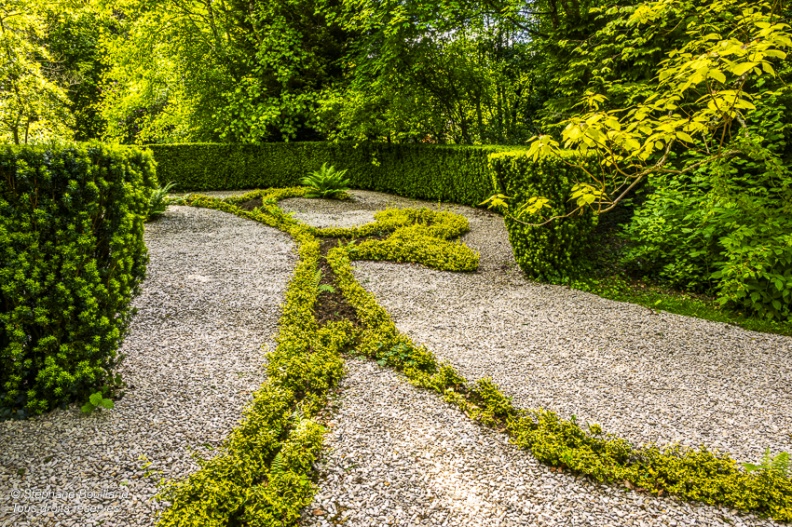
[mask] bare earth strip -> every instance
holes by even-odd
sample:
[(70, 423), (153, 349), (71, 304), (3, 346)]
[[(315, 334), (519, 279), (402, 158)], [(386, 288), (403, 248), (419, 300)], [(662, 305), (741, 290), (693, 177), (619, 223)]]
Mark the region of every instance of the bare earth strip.
[[(163, 218), (146, 226), (146, 239), (151, 259), (147, 278), (134, 305), (138, 308), (122, 350), (127, 356), (120, 371), (129, 388), (114, 410), (83, 417), (76, 406), (27, 421), (0, 422), (0, 526), (152, 526), (158, 504), (150, 502), (160, 478), (179, 477), (197, 469), (189, 449), (207, 454), (220, 443), (241, 417), (241, 409), (263, 380), (261, 344), (273, 340), (285, 288), (296, 261), (292, 239), (277, 230), (218, 211), (172, 206)], [(61, 498), (50, 498), (47, 492), (60, 492)], [(48, 512), (23, 512), (30, 507)]]

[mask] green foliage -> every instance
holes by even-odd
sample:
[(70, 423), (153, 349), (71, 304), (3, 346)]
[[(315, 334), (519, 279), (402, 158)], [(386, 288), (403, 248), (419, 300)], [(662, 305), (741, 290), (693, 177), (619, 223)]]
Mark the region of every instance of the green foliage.
[(389, 209), (375, 213), (375, 222), (354, 228), (336, 228), (316, 229), (316, 233), (322, 236), (345, 237), (361, 237), (376, 234), (390, 234), (383, 240), (368, 240), (348, 246), (349, 254), (357, 260), (389, 261), (419, 263), (435, 269), (451, 271), (474, 271), (478, 268), (479, 254), (463, 244), (450, 241), (469, 231), (467, 219), (459, 215), (443, 211), (438, 212), (423, 208), (421, 209)]
[(103, 396), (102, 392), (96, 392), (89, 397), (89, 399), (81, 408), (82, 413), (88, 415), (92, 414), (96, 410), (100, 408), (109, 409), (114, 409), (114, 403), (112, 399), (106, 398)]
[[(792, 32), (775, 11), (775, 5), (765, 2), (746, 2), (742, 0), (719, 0), (701, 5), (690, 5), (684, 2), (662, 0), (641, 4), (630, 16), (628, 24), (641, 27), (666, 16), (668, 12), (684, 12), (691, 17), (685, 26), (686, 40), (676, 49), (669, 49), (667, 58), (661, 62), (651, 92), (626, 108), (606, 109), (606, 96), (589, 90), (581, 96), (583, 109), (563, 122), (562, 143), (547, 135), (534, 136), (529, 153), (536, 158), (548, 156), (567, 157), (587, 177), (578, 188), (578, 209), (590, 208), (601, 214), (610, 211), (628, 195), (650, 174), (684, 175), (701, 166), (750, 152), (742, 146), (753, 131), (748, 123), (757, 107), (754, 101), (777, 95), (772, 88), (783, 86), (783, 79), (767, 84), (765, 76), (778, 77), (774, 65), (786, 58), (785, 49), (792, 49)], [(595, 155), (601, 170), (587, 171), (591, 155)], [(681, 155), (682, 163), (674, 162)]]
[(55, 61), (46, 44), (48, 29), (46, 10), (40, 2), (26, 0), (17, 0), (3, 3), (0, 7), (0, 52), (3, 58), (0, 64), (0, 140), (19, 144), (70, 136), (70, 126), (73, 118), (69, 110), (66, 90), (46, 74), (48, 64)]
[(79, 4), (66, 0), (54, 0), (38, 4), (44, 8), (47, 31), (44, 42), (52, 58), (45, 66), (48, 76), (65, 90), (68, 101), (67, 106), (73, 117), (71, 128), (75, 140), (82, 141), (102, 138), (105, 127), (105, 123), (100, 114), (98, 107), (103, 95), (101, 87), (102, 77), (109, 67), (102, 44), (102, 35), (116, 30), (118, 20), (102, 0), (88, 0)]
[(129, 303), (145, 273), (147, 254), (143, 239), (143, 225), (148, 209), (149, 196), (156, 183), (152, 155), (130, 148), (88, 144), (53, 147), (0, 147), (0, 254), (3, 261), (0, 272), (0, 405), (4, 414), (37, 414), (74, 401), (84, 401), (99, 388), (119, 383), (112, 373), (118, 360), (117, 351), (129, 319)]
[[(542, 226), (530, 224), (531, 212), (537, 213), (541, 208), (548, 208), (551, 215), (564, 215), (576, 206), (568, 203), (569, 196), (580, 174), (578, 169), (569, 165), (562, 159), (553, 158), (535, 159), (526, 152), (515, 151), (492, 154), (489, 160), (498, 191), (504, 191), (510, 203), (504, 215), (510, 241), (517, 261), (521, 268), (528, 276), (546, 280), (557, 280), (568, 274), (574, 267), (577, 259), (588, 243), (588, 236), (596, 223), (596, 218), (588, 212)], [(537, 208), (535, 196), (543, 196), (546, 200)]]
[(350, 181), (344, 178), (347, 170), (338, 170), (331, 166), (327, 167), (327, 163), (323, 163), (320, 169), (301, 179), (300, 183), (309, 189), (305, 196), (308, 198), (329, 198), (342, 199), (347, 196), (346, 191), (349, 189)]
[(761, 462), (757, 464), (744, 464), (744, 467), (747, 472), (758, 472), (771, 475), (778, 475), (784, 477), (792, 477), (789, 452), (781, 452), (775, 456), (772, 456), (770, 449), (766, 449)]
[[(317, 276), (320, 253), (319, 243), (310, 233), (310, 229), (282, 213), (275, 213), (277, 199), (304, 195), (305, 189), (281, 189), (270, 191), (258, 191), (223, 201), (203, 196), (191, 196), (183, 200), (185, 204), (222, 210), (281, 229), (293, 236), (298, 243), (299, 261), (288, 287), (274, 350), (268, 354), (266, 382), (256, 391), (240, 425), (234, 429), (217, 456), (201, 462), (201, 469), (183, 480), (168, 483), (158, 498), (172, 503), (159, 518), (158, 526), (226, 526), (238, 521), (253, 525), (294, 525), (315, 494), (312, 480), (313, 466), (320, 453), (325, 429), (313, 419), (343, 374), (343, 364), (340, 353), (350, 346), (355, 332), (348, 320), (318, 328), (314, 315), (314, 305), (319, 294)], [(250, 212), (242, 210), (234, 205), (257, 197), (262, 197), (263, 208)]]
[(244, 3), (224, 0), (208, 3), (198, 0), (165, 0), (160, 2), (130, 1), (112, 4), (120, 28), (105, 35), (103, 43), (111, 65), (105, 83), (106, 96), (101, 108), (111, 137), (130, 142), (217, 141), (248, 143), (267, 141), (316, 139), (316, 108), (325, 88), (340, 77), (340, 60), (347, 40), (346, 35), (315, 3), (302, 0)]
[(326, 8), (353, 38), (346, 55), (346, 83), (335, 86), (320, 103), (320, 127), (329, 139), (338, 139), (469, 144), (493, 143), (520, 144), (532, 131), (532, 111), (537, 105), (533, 97), (532, 57), (528, 50), (528, 35), (525, 29), (509, 23), (502, 2), (485, 8), (472, 3), (381, 2), (363, 0), (359, 1), (326, 2)]
[(624, 257), (626, 266), (634, 271), (689, 290), (716, 293), (720, 303), (736, 311), (757, 315), (776, 320), (789, 320), (792, 315), (792, 236), (792, 173), (772, 152), (761, 146), (752, 150), (753, 157), (717, 163), (688, 177), (670, 178), (662, 175), (652, 179), (651, 192), (626, 229), (626, 235), (632, 243)]
[(297, 186), (304, 174), (320, 169), (322, 163), (345, 167), (351, 188), (390, 192), (404, 196), (437, 201), (447, 201), (475, 206), (491, 194), (491, 180), (487, 163), (487, 155), (502, 149), (495, 147), (464, 147), (371, 143), (307, 143), (275, 143), (255, 145), (203, 144), (149, 145), (158, 164), (157, 169), (161, 181), (173, 181), (182, 190), (227, 190)]
[[(597, 21), (585, 43), (574, 51), (578, 58), (567, 60), (577, 87), (578, 107), (567, 106), (560, 139), (549, 135), (534, 136), (529, 153), (535, 159), (551, 156), (578, 167), (580, 180), (569, 193), (577, 207), (570, 210), (544, 210), (535, 223), (558, 220), (583, 211), (609, 212), (648, 180), (651, 193), (627, 230), (633, 244), (626, 257), (627, 266), (640, 273), (692, 291), (716, 293), (723, 306), (777, 320), (789, 319), (792, 302), (792, 247), (790, 215), (789, 134), (792, 97), (788, 82), (792, 70), (786, 57), (792, 43), (788, 14), (779, 3), (724, 0), (704, 3), (679, 0), (665, 0), (594, 9), (590, 12)], [(643, 64), (637, 77), (622, 66), (638, 62)], [(651, 56), (658, 62), (657, 71), (652, 72)], [(592, 158), (596, 160), (600, 170), (591, 170)], [(549, 197), (537, 192), (535, 200)]]
[(147, 218), (149, 221), (159, 217), (165, 212), (169, 203), (168, 192), (174, 187), (174, 183), (170, 182), (163, 186), (161, 186), (155, 189), (151, 194), (149, 201), (149, 210)]

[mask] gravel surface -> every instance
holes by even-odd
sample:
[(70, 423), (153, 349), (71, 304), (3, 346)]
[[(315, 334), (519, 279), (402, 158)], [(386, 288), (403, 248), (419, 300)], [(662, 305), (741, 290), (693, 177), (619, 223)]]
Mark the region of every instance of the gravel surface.
[(480, 427), (432, 393), (414, 388), (396, 374), (373, 363), (351, 360), (347, 362), (348, 375), (342, 383), (340, 410), (332, 421), (332, 429), (327, 439), (330, 449), (325, 461), (320, 491), (303, 515), (303, 527), (319, 527), (341, 525), (348, 527), (393, 525), (406, 526), (627, 526), (760, 526), (774, 523), (719, 508), (681, 502), (673, 499), (652, 497), (609, 485), (600, 485), (562, 473), (558, 473), (540, 464), (529, 454), (507, 443), (505, 435)]
[(169, 197), (176, 198), (181, 197), (185, 197), (192, 194), (198, 194), (221, 199), (229, 197), (238, 196), (251, 192), (257, 189), (250, 189), (246, 190), (240, 190), (218, 191), (205, 191), (183, 192), (173, 192), (169, 193)]
[[(157, 504), (150, 502), (160, 478), (182, 477), (198, 468), (190, 456), (190, 448), (208, 454), (240, 419), (242, 407), (263, 380), (261, 343), (272, 341), (286, 285), (296, 261), (293, 241), (279, 231), (217, 211), (171, 206), (163, 218), (146, 226), (146, 239), (151, 258), (148, 277), (134, 303), (138, 309), (121, 352), (128, 354), (121, 371), (129, 389), (113, 410), (83, 417), (75, 406), (26, 421), (0, 421), (0, 526), (152, 526)], [(60, 493), (56, 499), (46, 492)]]
[[(519, 407), (551, 409), (568, 418), (575, 414), (580, 421), (600, 424), (606, 429), (638, 444), (649, 442), (703, 445), (724, 451), (742, 461), (757, 461), (765, 449), (792, 451), (792, 338), (753, 332), (720, 323), (665, 313), (655, 314), (645, 307), (603, 299), (594, 295), (562, 287), (539, 284), (525, 279), (516, 267), (502, 219), (486, 211), (452, 205), (448, 208), (470, 219), (471, 232), (462, 239), (483, 254), (478, 273), (460, 274), (430, 270), (421, 266), (376, 262), (356, 262), (356, 275), (389, 312), (400, 329), (450, 363), (471, 380), (490, 376)], [(346, 208), (352, 217), (386, 205), (438, 207), (434, 204), (374, 193), (354, 191), (355, 202), (291, 199), (291, 210), (304, 210), (297, 216), (311, 224), (323, 225)]]

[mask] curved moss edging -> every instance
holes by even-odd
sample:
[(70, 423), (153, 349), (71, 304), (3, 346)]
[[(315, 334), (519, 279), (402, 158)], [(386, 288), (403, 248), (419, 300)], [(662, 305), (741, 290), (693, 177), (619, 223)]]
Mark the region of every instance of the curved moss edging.
[[(476, 421), (508, 434), (514, 444), (529, 451), (541, 462), (601, 481), (660, 496), (665, 494), (713, 505), (724, 505), (784, 521), (792, 521), (792, 479), (771, 468), (748, 473), (731, 457), (704, 449), (650, 446), (637, 448), (591, 424), (587, 429), (550, 411), (517, 409), (489, 378), (470, 383), (449, 366), (399, 332), (385, 309), (353, 278), (352, 261), (359, 258), (424, 263), (441, 270), (468, 271), (476, 269), (479, 254), (452, 240), (467, 231), (467, 221), (459, 215), (421, 210), (381, 211), (373, 224), (347, 229), (315, 229), (293, 219), (277, 206), (277, 200), (304, 195), (303, 188), (263, 190), (224, 200), (198, 196), (187, 197), (185, 204), (216, 209), (258, 221), (289, 233), (298, 242), (300, 259), (288, 289), (275, 350), (268, 355), (267, 378), (218, 456), (201, 462), (201, 469), (183, 480), (165, 485), (159, 498), (172, 503), (160, 516), (159, 526), (293, 525), (314, 495), (313, 466), (320, 453), (325, 428), (314, 419), (343, 374), (342, 352), (363, 355), (403, 373), (413, 385), (434, 391)], [(345, 320), (318, 327), (313, 313), (318, 295), (317, 269), (321, 251), (318, 237), (354, 238), (378, 234), (388, 238), (336, 246), (326, 256), (342, 293), (357, 313), (359, 326)], [(261, 197), (263, 205), (250, 213), (236, 205)]]

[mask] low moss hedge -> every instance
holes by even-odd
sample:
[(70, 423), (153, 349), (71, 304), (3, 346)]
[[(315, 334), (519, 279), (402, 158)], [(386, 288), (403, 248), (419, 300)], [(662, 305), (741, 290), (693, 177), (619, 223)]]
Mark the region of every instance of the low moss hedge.
[(70, 402), (87, 400), (90, 394), (119, 383), (112, 371), (118, 360), (116, 351), (123, 338), (130, 312), (129, 303), (145, 274), (147, 254), (143, 239), (143, 224), (148, 211), (148, 198), (156, 183), (152, 154), (128, 147), (84, 144), (78, 145), (24, 147), (0, 146), (0, 325), (0, 418), (39, 413)]
[[(380, 212), (375, 223), (348, 229), (315, 229), (301, 224), (279, 209), (277, 199), (299, 195), (300, 189), (263, 191), (225, 200), (190, 196), (185, 203), (223, 210), (280, 228), (293, 235), (300, 245), (300, 262), (288, 290), (275, 351), (269, 355), (268, 379), (256, 394), (241, 423), (217, 457), (203, 462), (201, 470), (184, 480), (169, 485), (161, 497), (173, 502), (160, 518), (160, 526), (191, 525), (297, 525), (301, 510), (310, 503), (315, 488), (310, 480), (325, 429), (313, 419), (342, 374), (342, 351), (369, 358), (403, 373), (412, 384), (433, 391), (477, 421), (507, 434), (516, 446), (529, 450), (540, 461), (590, 478), (657, 495), (670, 494), (688, 500), (752, 511), (782, 521), (792, 521), (792, 479), (770, 468), (749, 472), (728, 456), (701, 449), (650, 446), (634, 447), (624, 440), (604, 433), (597, 424), (584, 428), (547, 410), (517, 409), (489, 378), (470, 383), (450, 365), (439, 362), (429, 350), (415, 345), (406, 335), (400, 333), (388, 314), (353, 276), (352, 260), (359, 258), (355, 244), (342, 244), (330, 250), (326, 257), (343, 295), (357, 313), (357, 326), (346, 320), (318, 327), (312, 310), (318, 296), (317, 264), (319, 256), (319, 235), (340, 238), (394, 234), (401, 229), (413, 229), (415, 237), (440, 235), (447, 243), (467, 229), (466, 222), (455, 215), (418, 210)], [(431, 258), (438, 269), (457, 270), (452, 255), (457, 249), (441, 244), (433, 246)], [(234, 205), (261, 196), (262, 206), (250, 213)], [(397, 251), (382, 255), (383, 259), (398, 259)]]
[(178, 191), (230, 190), (297, 186), (301, 178), (320, 167), (325, 162), (339, 169), (346, 169), (353, 188), (386, 192), (419, 199), (477, 205), (490, 196), (492, 187), (487, 160), (489, 154), (503, 150), (503, 147), (481, 146), (454, 146), (366, 143), (303, 142), (299, 143), (273, 143), (257, 145), (223, 144), (176, 144), (148, 145), (157, 160), (159, 178), (163, 183), (174, 182)]

